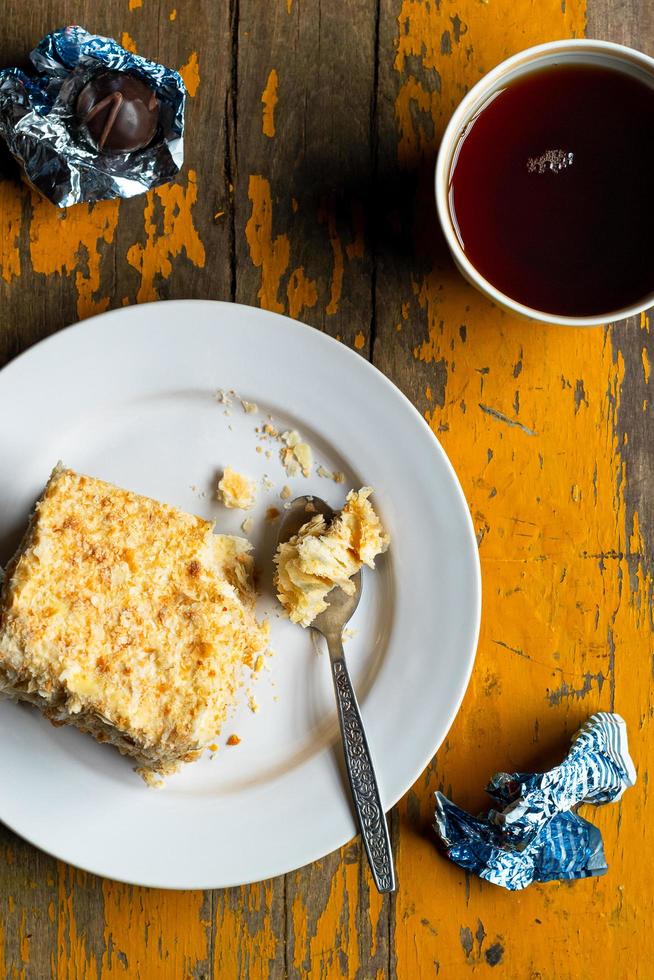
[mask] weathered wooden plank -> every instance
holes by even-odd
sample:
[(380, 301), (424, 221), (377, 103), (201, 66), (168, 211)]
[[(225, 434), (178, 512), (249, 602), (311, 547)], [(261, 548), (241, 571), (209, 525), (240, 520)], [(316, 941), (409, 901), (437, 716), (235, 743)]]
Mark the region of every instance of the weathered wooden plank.
[(369, 183), (374, 151), (371, 137), (374, 103), (376, 1), (356, 0), (345, 7), (312, 0), (275, 0), (264, 13), (259, 2), (240, 0), (237, 125), (237, 298), (308, 321), (365, 352), (370, 339), (372, 258), (366, 247)]
[[(0, 361), (71, 321), (122, 303), (169, 297), (198, 296), (229, 298), (233, 287), (231, 180), (233, 148), (229, 135), (231, 104), (232, 15), (229, 4), (197, 3), (126, 3), (105, 5), (47, 2), (35, 9), (16, 3), (7, 4), (0, 30), (0, 53), (4, 64), (17, 63), (43, 33), (71, 20), (121, 39), (126, 46), (181, 69), (189, 91), (185, 169), (175, 184), (134, 200), (77, 207), (61, 213), (20, 184), (13, 162), (3, 159), (1, 184), (0, 299), (4, 313), (0, 341)], [(242, 928), (256, 931), (259, 943), (275, 946), (274, 936), (284, 933), (274, 907), (266, 917), (248, 907), (266, 893), (263, 886), (221, 895), (193, 893), (180, 894), (134, 889), (81, 874), (55, 862), (4, 830), (1, 837), (14, 862), (0, 872), (0, 894), (10, 906), (3, 928), (4, 970), (9, 975), (74, 977), (119, 972), (131, 977), (211, 975), (215, 961), (240, 957)]]
[(513, 896), (466, 876), (436, 856), (430, 828), (433, 790), (441, 789), (475, 812), (484, 805), (482, 787), (492, 770), (544, 767), (560, 756), (577, 724), (594, 709), (616, 707), (628, 717), (635, 757), (644, 760), (646, 720), (651, 713), (647, 569), (629, 579), (628, 541), (639, 559), (643, 550), (628, 514), (625, 474), (618, 447), (626, 374), (607, 333), (532, 326), (495, 309), (461, 280), (444, 252), (432, 204), (432, 176), (438, 140), (450, 113), (466, 89), (503, 57), (534, 42), (584, 32), (584, 4), (534, 3), (400, 2), (383, 0), (381, 30), (378, 194), (381, 232), (377, 247), (375, 362), (403, 388), (430, 422), (460, 474), (478, 532), (484, 583), (484, 619), (476, 669), (461, 712), (445, 744), (402, 804), (394, 946), (398, 976), (480, 974), (500, 963), (511, 976), (619, 976), (626, 947), (643, 963), (652, 957), (648, 938), (637, 945), (638, 893), (647, 889), (638, 870), (650, 834), (644, 815), (646, 779), (618, 806), (593, 814), (604, 833), (610, 870), (606, 878), (566, 886), (554, 884)]
[[(369, 180), (374, 159), (376, 8), (375, 0), (360, 0), (345, 7), (298, 0), (276, 0), (264, 16), (260, 2), (239, 0), (236, 217), (237, 299), (306, 320), (366, 353), (369, 349), (372, 308), (372, 256), (365, 243), (372, 227)], [(370, 880), (358, 841), (316, 864), (286, 877), (286, 970), (290, 977), (374, 977), (387, 975), (389, 902), (370, 894)]]

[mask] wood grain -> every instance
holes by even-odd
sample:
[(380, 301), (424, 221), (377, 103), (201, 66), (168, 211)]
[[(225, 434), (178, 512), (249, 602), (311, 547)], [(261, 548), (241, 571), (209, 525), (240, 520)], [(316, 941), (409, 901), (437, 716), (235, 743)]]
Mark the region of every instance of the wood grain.
[[(349, 343), (389, 375), (423, 412), (457, 469), (475, 521), (483, 567), (485, 609), (477, 666), (461, 712), (445, 743), (392, 817), (400, 890), (393, 900), (375, 895), (358, 840), (311, 866), (269, 883), (223, 891), (174, 893), (121, 886), (68, 868), (0, 827), (0, 977), (252, 978), (407, 978), (497, 975), (564, 980), (650, 976), (654, 951), (649, 925), (654, 900), (647, 859), (652, 849), (652, 806), (647, 797), (652, 709), (652, 564), (654, 524), (650, 367), (654, 353), (649, 317), (604, 329), (580, 331), (525, 324), (491, 306), (455, 273), (437, 229), (432, 192), (433, 166), (442, 129), (465, 90), (502, 58), (534, 42), (585, 33), (629, 43), (654, 54), (654, 17), (645, 0), (564, 0), (364, 0), (327, 4), (314, 0), (160, 0), (116, 0), (111, 4), (49, 0), (36, 5), (6, 0), (0, 22), (0, 62), (15, 65), (44, 33), (69, 21), (116, 37), (140, 53), (182, 69), (189, 91), (187, 162), (178, 182), (142, 197), (59, 212), (27, 189), (6, 152), (0, 158), (0, 363), (65, 324), (123, 304), (189, 296), (238, 300), (291, 314)], [(627, 717), (640, 781), (620, 804), (591, 814), (604, 834), (610, 869), (605, 879), (535, 887), (515, 896), (468, 878), (436, 854), (430, 827), (433, 791), (440, 788), (472, 811), (484, 805), (482, 786), (494, 769), (536, 768), (556, 762), (581, 719), (599, 708), (615, 708)]]

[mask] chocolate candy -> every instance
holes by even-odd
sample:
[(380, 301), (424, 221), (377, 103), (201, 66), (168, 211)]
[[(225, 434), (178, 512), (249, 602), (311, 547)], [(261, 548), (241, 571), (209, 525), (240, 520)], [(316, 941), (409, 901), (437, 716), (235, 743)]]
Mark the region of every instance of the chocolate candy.
[(154, 138), (159, 118), (159, 104), (155, 93), (144, 82), (130, 74), (118, 71), (106, 71), (93, 76), (78, 95), (76, 106), (77, 117), (86, 128), (91, 138), (99, 150), (106, 153), (129, 153), (146, 147)]

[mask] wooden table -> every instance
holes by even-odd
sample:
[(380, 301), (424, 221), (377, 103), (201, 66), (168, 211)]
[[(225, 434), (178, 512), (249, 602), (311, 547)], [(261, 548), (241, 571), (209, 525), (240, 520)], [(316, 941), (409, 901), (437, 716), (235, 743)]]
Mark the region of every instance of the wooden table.
[[(110, 2), (5, 0), (0, 26), (0, 64), (19, 64), (43, 33), (74, 21), (181, 70), (189, 91), (186, 164), (178, 182), (142, 197), (60, 212), (20, 183), (13, 163), (3, 155), (0, 190), (0, 364), (64, 325), (114, 307), (156, 299), (204, 297), (258, 304), (303, 320), (351, 345), (390, 376), (425, 415), (460, 475), (478, 533), (484, 583), (484, 617), (476, 667), (462, 710), (443, 747), (391, 816), (400, 891), (384, 902), (374, 893), (358, 839), (308, 868), (256, 886), (204, 893), (151, 891), (104, 881), (52, 860), (6, 830), (0, 830), (0, 969), (4, 978), (107, 978), (456, 977), (496, 975), (550, 980), (654, 977), (652, 857), (654, 804), (648, 797), (647, 772), (652, 759), (652, 542), (654, 538), (654, 428), (649, 386), (654, 347), (648, 316), (612, 327), (582, 330), (538, 326), (502, 313), (463, 282), (447, 259), (432, 205), (432, 173), (440, 134), (460, 96), (488, 69), (517, 50), (544, 40), (587, 34), (632, 44), (654, 54), (654, 7), (641, 0), (330, 0), (114, 0)], [(483, 784), (493, 770), (544, 767), (559, 759), (580, 721), (598, 708), (619, 710), (627, 720), (640, 781), (621, 802), (592, 814), (603, 832), (610, 869), (604, 878), (508, 893), (466, 876), (436, 853), (431, 828), (433, 790), (440, 788), (472, 811), (484, 805)]]

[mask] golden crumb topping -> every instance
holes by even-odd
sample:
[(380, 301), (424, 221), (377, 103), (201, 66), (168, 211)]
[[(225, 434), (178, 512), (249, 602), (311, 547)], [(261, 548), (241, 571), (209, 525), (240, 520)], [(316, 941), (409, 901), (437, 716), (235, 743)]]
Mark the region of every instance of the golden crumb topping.
[(322, 515), (317, 514), (308, 521), (293, 538), (279, 546), (274, 560), (276, 565), (275, 582), (278, 598), (292, 621), (307, 627), (327, 606), (326, 597), (333, 587), (339, 586), (350, 595), (355, 589), (351, 577), (365, 564), (374, 569), (374, 557), (387, 550), (390, 540), (368, 499), (372, 492), (371, 488), (365, 487), (358, 491), (349, 492), (342, 512), (328, 525)]
[(228, 466), (225, 469), (222, 477), (218, 484), (218, 498), (227, 508), (248, 510), (254, 506), (256, 495), (256, 488), (254, 483)]
[(170, 771), (171, 764), (200, 750), (218, 733), (241, 682), (244, 665), (252, 668), (267, 646), (268, 626), (255, 621), (250, 544), (241, 538), (214, 534), (210, 523), (175, 508), (59, 467), (53, 474), (38, 505), (21, 551), (9, 566), (0, 597), (0, 689), (11, 696), (34, 701), (54, 721), (72, 723), (144, 761), (151, 770)]

